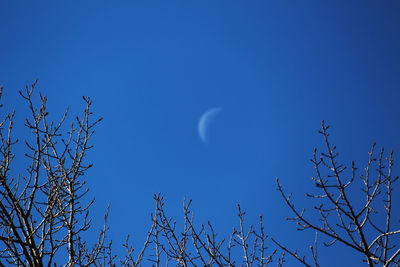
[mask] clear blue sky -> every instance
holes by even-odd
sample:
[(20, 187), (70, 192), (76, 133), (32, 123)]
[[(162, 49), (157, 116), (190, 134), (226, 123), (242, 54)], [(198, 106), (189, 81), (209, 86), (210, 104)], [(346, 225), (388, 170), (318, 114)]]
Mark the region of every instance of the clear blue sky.
[[(126, 234), (131, 232), (137, 245), (141, 243), (150, 223), (149, 217), (153, 207), (152, 193), (161, 192), (165, 195), (168, 213), (179, 220), (183, 197), (192, 198), (197, 222), (211, 221), (222, 234), (228, 233), (236, 223), (236, 204), (241, 203), (248, 215), (249, 222), (256, 223), (261, 212), (265, 215), (267, 232), (292, 247), (300, 248), (312, 241), (313, 234), (296, 233), (294, 224), (283, 220), (290, 214), (276, 189), (275, 178), (279, 176), (288, 191), (293, 191), (300, 204), (309, 205), (303, 195), (312, 185), (313, 165), (309, 162), (314, 147), (322, 144), (318, 132), (322, 118), (332, 126), (332, 141), (337, 145), (345, 164), (355, 158), (361, 170), (367, 159), (367, 151), (375, 139), (380, 147), (395, 148), (396, 156), (400, 147), (399, 105), (400, 95), (400, 1), (163, 1), (0, 1), (0, 83), (5, 86), (5, 104), (18, 109), (17, 118), (22, 120), (24, 112), (17, 90), (39, 78), (38, 89), (48, 96), (49, 109), (57, 118), (67, 106), (76, 114), (83, 108), (81, 95), (92, 96), (95, 114), (105, 118), (92, 141), (95, 146), (89, 156), (95, 165), (86, 178), (95, 198), (94, 221), (100, 225), (107, 203), (111, 202), (110, 222), (114, 244), (122, 243)], [(208, 129), (209, 144), (202, 143), (197, 132), (197, 123), (203, 112), (214, 107), (223, 107)], [(360, 262), (358, 256), (335, 257), (327, 250), (321, 249), (323, 267)]]

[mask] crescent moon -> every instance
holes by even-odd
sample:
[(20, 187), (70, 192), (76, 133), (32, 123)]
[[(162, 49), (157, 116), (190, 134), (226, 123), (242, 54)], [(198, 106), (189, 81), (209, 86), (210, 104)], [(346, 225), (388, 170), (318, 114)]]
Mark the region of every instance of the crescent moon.
[(219, 113), (223, 110), (222, 107), (215, 107), (217, 108), (212, 108), (208, 110), (201, 116), (199, 121), (198, 124), (198, 132), (199, 136), (203, 143), (208, 144), (208, 140), (207, 135), (208, 129), (210, 124), (216, 116)]

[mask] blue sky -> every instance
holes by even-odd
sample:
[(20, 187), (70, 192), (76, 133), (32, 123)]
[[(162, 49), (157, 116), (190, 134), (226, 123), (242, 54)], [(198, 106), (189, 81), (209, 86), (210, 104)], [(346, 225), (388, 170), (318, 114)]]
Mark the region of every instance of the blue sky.
[[(38, 89), (48, 97), (49, 109), (57, 119), (67, 106), (76, 114), (83, 108), (82, 94), (93, 98), (95, 116), (105, 117), (92, 141), (95, 147), (89, 156), (95, 165), (86, 178), (96, 201), (93, 214), (99, 226), (107, 203), (111, 202), (110, 222), (114, 244), (122, 243), (126, 234), (131, 233), (139, 245), (150, 223), (149, 217), (153, 207), (152, 193), (164, 193), (169, 213), (179, 219), (183, 198), (192, 198), (197, 221), (203, 222), (210, 220), (222, 234), (229, 232), (236, 223), (236, 204), (240, 202), (248, 214), (249, 222), (256, 223), (260, 213), (264, 213), (266, 229), (272, 235), (293, 247), (300, 247), (312, 240), (313, 234), (296, 233), (295, 225), (283, 220), (290, 214), (276, 189), (275, 178), (279, 176), (288, 191), (293, 191), (300, 204), (309, 205), (303, 195), (312, 185), (313, 165), (309, 162), (314, 147), (322, 144), (318, 131), (323, 118), (331, 125), (332, 141), (337, 145), (345, 164), (355, 158), (361, 170), (367, 159), (367, 152), (373, 141), (387, 148), (399, 149), (400, 49), (400, 1), (195, 1), (63, 1), (10, 1), (0, 0), (0, 82), (5, 88), (5, 105), (17, 108), (17, 119), (25, 116), (23, 104), (16, 91), (39, 78)], [(224, 107), (208, 128), (209, 144), (205, 145), (198, 136), (197, 123), (203, 113), (212, 107)], [(336, 266), (343, 261), (359, 263), (359, 257), (338, 258), (321, 249), (323, 266)]]

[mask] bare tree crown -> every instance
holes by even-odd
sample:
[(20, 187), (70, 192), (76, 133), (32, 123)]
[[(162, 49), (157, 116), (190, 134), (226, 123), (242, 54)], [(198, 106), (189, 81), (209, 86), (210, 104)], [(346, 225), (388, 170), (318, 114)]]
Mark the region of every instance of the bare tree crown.
[[(363, 174), (357, 177), (357, 169), (354, 160), (351, 165), (350, 174), (346, 174), (347, 167), (338, 162), (338, 154), (335, 146), (332, 146), (329, 140), (328, 126), (323, 121), (320, 133), (323, 137), (325, 144), (325, 151), (317, 155), (317, 149), (314, 149), (312, 161), (317, 175), (312, 178), (320, 192), (319, 194), (306, 194), (318, 203), (315, 208), (319, 215), (319, 223), (306, 216), (305, 209), (299, 210), (295, 208), (295, 204), (291, 199), (291, 195), (286, 195), (282, 186), (277, 178), (278, 190), (296, 217), (288, 218), (296, 222), (300, 230), (306, 230), (310, 229), (330, 238), (330, 242), (323, 244), (328, 247), (340, 242), (350, 249), (364, 255), (365, 262), (370, 266), (377, 264), (384, 266), (398, 266), (400, 250), (398, 236), (400, 232), (398, 221), (392, 219), (392, 207), (393, 185), (399, 178), (392, 175), (393, 161), (393, 150), (389, 153), (388, 157), (384, 158), (384, 149), (382, 148), (376, 159), (374, 155), (376, 143), (374, 143), (368, 154), (368, 162)], [(355, 202), (350, 200), (350, 194), (356, 190), (352, 186), (356, 179), (361, 179), (363, 186), (362, 190), (364, 197), (364, 202), (359, 209)], [(272, 238), (273, 242), (307, 266), (312, 266), (305, 262), (305, 258), (298, 255), (296, 251), (292, 252)], [(316, 257), (316, 245), (311, 250), (315, 266), (319, 266)]]
[(91, 222), (88, 216), (89, 208), (93, 202), (83, 205), (80, 201), (89, 190), (84, 188), (85, 183), (81, 178), (93, 164), (85, 162), (87, 152), (92, 148), (89, 141), (94, 132), (94, 127), (101, 119), (91, 121), (91, 102), (89, 98), (83, 97), (85, 108), (82, 115), (72, 122), (68, 131), (65, 135), (62, 131), (68, 113), (68, 109), (59, 122), (49, 121), (46, 107), (47, 97), (40, 95), (40, 107), (35, 107), (33, 96), (34, 89), (37, 81), (19, 93), (28, 105), (30, 113), (24, 124), (31, 132), (33, 138), (25, 141), (26, 147), (25, 156), (29, 159), (30, 163), (25, 172), (20, 172), (17, 177), (11, 176), (9, 172), (14, 156), (13, 145), (18, 141), (13, 139), (14, 112), (7, 114), (0, 124), (1, 152), (2, 156), (0, 170), (1, 195), (0, 210), (1, 240), (4, 247), (0, 252), (0, 258), (7, 263), (23, 266), (35, 266), (52, 265), (58, 252), (66, 247), (69, 257), (68, 264), (73, 265), (78, 262), (81, 266), (90, 264), (97, 259), (104, 237), (103, 231), (97, 243), (90, 250), (80, 237), (81, 233), (89, 229)]

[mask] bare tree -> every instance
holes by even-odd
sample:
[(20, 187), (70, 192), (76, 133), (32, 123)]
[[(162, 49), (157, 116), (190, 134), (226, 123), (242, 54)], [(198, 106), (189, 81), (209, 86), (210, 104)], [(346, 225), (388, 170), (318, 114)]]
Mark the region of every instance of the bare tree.
[(129, 244), (128, 239), (124, 245), (127, 253), (124, 260), (119, 260), (119, 264), (123, 266), (137, 266), (142, 264), (147, 254), (147, 260), (155, 266), (167, 266), (170, 264), (178, 266), (268, 266), (272, 261), (277, 250), (267, 253), (266, 241), (268, 237), (264, 231), (262, 215), (260, 219), (259, 229), (255, 230), (253, 226), (245, 229), (245, 222), (244, 218), (245, 214), (238, 204), (238, 216), (239, 222), (238, 229), (233, 228), (232, 232), (228, 239), (223, 238), (219, 238), (210, 222), (196, 226), (194, 220), (193, 211), (190, 210), (191, 200), (183, 203), (183, 209), (184, 217), (182, 228), (179, 228), (177, 222), (166, 214), (164, 199), (160, 194), (154, 195), (155, 204), (155, 208), (154, 212), (151, 216), (152, 225), (143, 247), (136, 258), (136, 261), (133, 257), (134, 248)]
[(81, 234), (89, 229), (91, 222), (88, 218), (89, 208), (94, 201), (82, 206), (81, 201), (89, 190), (84, 188), (85, 183), (81, 178), (92, 165), (85, 161), (87, 152), (93, 147), (88, 142), (94, 132), (94, 127), (102, 119), (91, 120), (91, 102), (89, 98), (82, 97), (86, 106), (81, 117), (76, 117), (76, 122), (72, 123), (66, 135), (62, 133), (68, 109), (57, 124), (49, 120), (46, 105), (47, 98), (40, 94), (40, 107), (36, 108), (33, 102), (32, 95), (37, 81), (19, 93), (27, 103), (31, 114), (25, 121), (25, 126), (32, 132), (32, 138), (25, 141), (26, 151), (25, 156), (30, 162), (25, 172), (14, 175), (9, 172), (14, 158), (13, 147), (17, 142), (13, 137), (14, 111), (5, 115), (0, 124), (1, 152), (0, 181), (1, 190), (0, 195), (0, 240), (2, 245), (0, 253), (1, 263), (14, 264), (21, 266), (49, 266), (53, 264), (59, 251), (66, 248), (68, 256), (68, 265), (90, 265), (98, 260), (103, 249), (106, 227), (100, 232), (99, 237), (92, 248), (88, 248), (87, 244), (81, 240)]
[[(118, 264), (122, 266), (141, 266), (144, 262), (149, 262), (154, 266), (167, 266), (171, 264), (175, 266), (267, 266), (272, 262), (277, 250), (267, 253), (266, 241), (268, 237), (264, 231), (262, 215), (260, 218), (260, 224), (257, 232), (252, 225), (247, 230), (244, 226), (245, 222), (244, 218), (245, 214), (238, 204), (238, 216), (239, 222), (238, 229), (233, 228), (232, 232), (228, 239), (223, 238), (219, 238), (210, 222), (196, 226), (194, 220), (193, 211), (190, 210), (191, 200), (183, 203), (183, 208), (184, 220), (180, 228), (175, 220), (166, 214), (164, 199), (160, 194), (154, 195), (155, 205), (154, 213), (151, 216), (152, 224), (142, 248), (134, 258), (134, 247), (129, 244), (129, 235), (124, 245), (126, 252), (125, 256), (123, 260), (110, 256), (107, 265), (112, 266), (118, 261)], [(284, 260), (279, 257), (278, 261)], [(279, 262), (277, 266), (282, 266)]]
[[(372, 146), (364, 172), (358, 176), (354, 160), (348, 173), (346, 166), (338, 162), (338, 154), (336, 150), (336, 146), (332, 146), (329, 140), (328, 126), (322, 120), (322, 129), (318, 132), (323, 136), (326, 150), (318, 156), (315, 148), (312, 160), (317, 175), (312, 178), (319, 192), (318, 194), (305, 194), (317, 202), (315, 209), (320, 215), (318, 221), (305, 215), (305, 209), (295, 209), (295, 203), (291, 199), (291, 194), (287, 195), (284, 191), (282, 185), (277, 178), (278, 189), (288, 206), (296, 216), (288, 219), (296, 222), (300, 230), (313, 230), (329, 238), (330, 242), (323, 244), (329, 247), (339, 242), (348, 247), (349, 251), (354, 251), (363, 255), (366, 263), (370, 266), (377, 264), (384, 266), (399, 266), (400, 258), (400, 250), (399, 241), (400, 229), (398, 221), (393, 220), (392, 209), (393, 185), (399, 178), (392, 175), (393, 161), (393, 150), (389, 153), (388, 157), (384, 158), (384, 148), (380, 152), (378, 158), (374, 157), (375, 142)], [(317, 258), (317, 238), (314, 245), (310, 246), (313, 263), (307, 263), (304, 256), (300, 256), (297, 251), (290, 250), (279, 242), (272, 238), (273, 242), (306, 266), (319, 266)], [(357, 178), (363, 186), (362, 193), (365, 202), (359, 206), (359, 201), (350, 198), (350, 194), (357, 194)], [(375, 176), (372, 172), (375, 167)]]
[(193, 217), (193, 212), (190, 210), (191, 200), (183, 203), (184, 221), (182, 231), (178, 230), (176, 221), (166, 215), (163, 199), (159, 194), (154, 196), (156, 204), (155, 212), (153, 216), (153, 230), (151, 233), (151, 245), (152, 252), (150, 260), (157, 266), (164, 266), (172, 261), (178, 266), (254, 266), (266, 266), (271, 263), (276, 252), (276, 250), (268, 254), (267, 251), (266, 241), (268, 237), (264, 232), (263, 219), (261, 215), (258, 229), (256, 230), (252, 225), (246, 228), (245, 223), (245, 214), (238, 204), (238, 217), (239, 225), (233, 229), (229, 239), (219, 238), (211, 223), (203, 224), (196, 227)]

